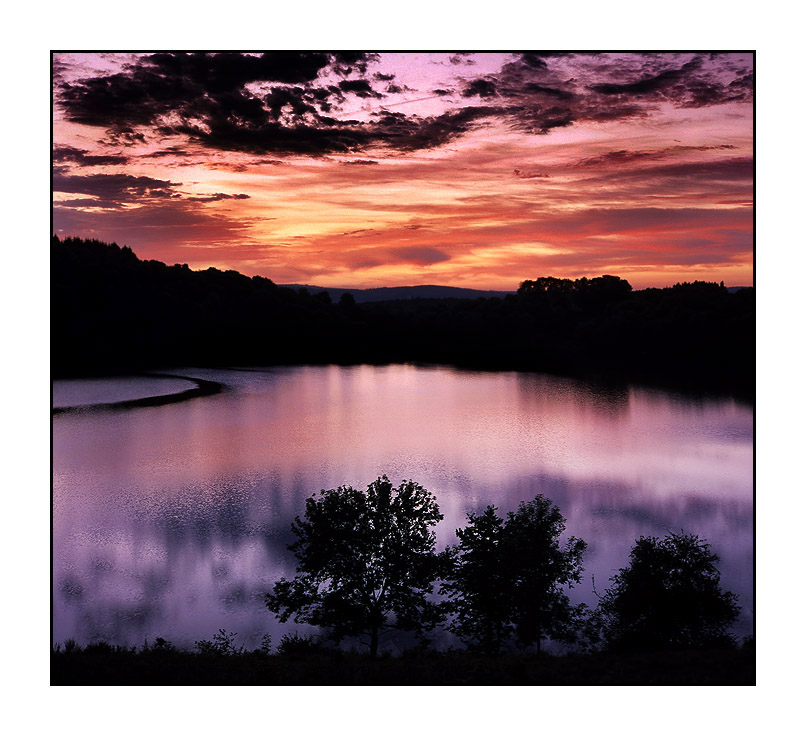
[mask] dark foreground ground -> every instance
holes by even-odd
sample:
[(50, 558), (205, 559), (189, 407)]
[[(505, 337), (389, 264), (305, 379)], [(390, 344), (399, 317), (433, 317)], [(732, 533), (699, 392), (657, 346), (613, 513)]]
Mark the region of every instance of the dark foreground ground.
[(651, 653), (574, 655), (559, 657), (525, 654), (488, 657), (459, 653), (370, 658), (366, 655), (351, 653), (315, 653), (302, 656), (269, 656), (257, 652), (226, 656), (174, 651), (127, 651), (90, 648), (76, 652), (56, 652), (52, 654), (51, 685), (755, 685), (755, 652), (751, 649)]

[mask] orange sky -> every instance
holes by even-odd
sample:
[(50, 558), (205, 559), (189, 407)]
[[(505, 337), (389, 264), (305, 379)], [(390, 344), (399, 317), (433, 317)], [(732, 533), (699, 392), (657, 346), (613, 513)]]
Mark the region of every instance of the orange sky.
[(267, 276), (276, 282), (354, 287), (431, 284), (514, 290), (523, 279), (617, 274), (639, 288), (699, 279), (746, 286), (753, 283), (753, 119), (751, 54), (332, 54), (279, 52), (274, 54), (54, 54), (54, 232), (128, 244), (141, 257)]

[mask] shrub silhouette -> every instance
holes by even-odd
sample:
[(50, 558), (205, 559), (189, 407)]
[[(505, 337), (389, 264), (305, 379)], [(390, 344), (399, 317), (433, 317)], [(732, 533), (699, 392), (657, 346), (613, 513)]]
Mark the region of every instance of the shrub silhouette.
[(309, 635), (300, 635), (297, 631), (293, 634), (284, 634), (281, 638), (280, 642), (277, 648), (277, 654), (283, 656), (304, 656), (321, 652), (323, 649), (322, 645), (313, 637)]
[(209, 655), (230, 656), (243, 653), (243, 645), (239, 648), (234, 645), (234, 640), (237, 634), (233, 632), (228, 633), (222, 628), (213, 636), (213, 640), (202, 640), (194, 642), (196, 648), (202, 655)]
[(686, 649), (734, 643), (728, 631), (738, 615), (737, 595), (720, 589), (720, 575), (717, 569), (718, 556), (712, 553), (708, 544), (696, 536), (680, 533), (661, 538), (640, 537), (631, 551), (629, 566), (620, 570), (611, 580), (612, 585), (601, 598), (598, 612), (602, 619), (605, 644), (612, 649)]
[(412, 631), (421, 636), (442, 618), (439, 606), (428, 599), (439, 571), (439, 559), (435, 553), (435, 537), (430, 528), (443, 518), (432, 494), (417, 483), (405, 480), (395, 489), (385, 475), (370, 483), (365, 493), (346, 486), (321, 492), (306, 500), (305, 519), (297, 518), (291, 528), (298, 540), (288, 547), (298, 558), (298, 575), (292, 580), (280, 579), (266, 598), (267, 605), (283, 623), (293, 616), (294, 621), (324, 627), (335, 642), (349, 636), (358, 637), (367, 644), (371, 655), (377, 655), (380, 634), (389, 629)]
[(585, 542), (571, 536), (562, 546), (559, 539), (566, 526), (559, 509), (548, 499), (539, 494), (532, 502), (521, 503), (517, 511), (508, 513), (505, 521), (496, 515), (496, 507), (490, 506), (480, 515), (468, 514), (468, 527), (456, 532), (461, 542), (445, 551), (453, 569), (440, 590), (449, 597), (448, 610), (455, 615), (448, 628), (472, 648), (495, 654), (514, 636), (521, 646), (537, 645), (538, 652), (546, 638), (573, 642), (582, 612), (580, 606), (572, 606), (563, 588), (580, 581)]

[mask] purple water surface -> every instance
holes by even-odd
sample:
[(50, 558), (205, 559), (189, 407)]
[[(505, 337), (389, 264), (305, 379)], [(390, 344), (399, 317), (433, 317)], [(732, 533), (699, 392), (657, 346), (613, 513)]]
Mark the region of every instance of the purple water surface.
[(465, 525), (465, 514), (494, 503), (504, 513), (541, 492), (555, 502), (567, 519), (567, 532), (588, 541), (584, 582), (572, 591), (572, 599), (595, 604), (592, 576), (600, 593), (615, 570), (624, 566), (636, 537), (683, 530), (704, 536), (720, 556), (723, 586), (739, 594), (743, 613), (735, 631), (740, 637), (752, 631), (753, 555), (753, 408), (733, 400), (697, 398), (635, 388), (609, 391), (577, 380), (511, 372), (485, 373), (396, 365), (381, 367), (299, 367), (256, 371), (187, 369), (176, 373), (225, 383), (224, 393), (163, 406), (57, 415), (53, 420), (53, 638), (57, 643), (69, 639), (137, 645), (160, 636), (186, 648), (222, 628), (239, 633), (236, 642), (255, 648), (266, 631), (277, 641), (282, 632), (305, 627), (277, 624), (261, 600), (277, 578), (294, 574), (294, 558), (287, 550), (292, 519), (303, 512), (305, 499), (319, 489), (346, 484), (363, 487), (383, 472), (395, 483), (410, 477), (434, 492), (446, 519), (436, 528), (439, 547), (455, 541), (454, 529)]

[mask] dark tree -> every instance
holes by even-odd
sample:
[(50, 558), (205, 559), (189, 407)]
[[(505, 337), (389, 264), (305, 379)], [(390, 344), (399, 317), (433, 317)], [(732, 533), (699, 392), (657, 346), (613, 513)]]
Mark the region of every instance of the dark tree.
[(503, 520), (497, 515), (495, 506), (488, 506), (481, 515), (469, 514), (467, 528), (455, 530), (460, 543), (446, 550), (446, 557), (451, 562), (452, 573), (439, 590), (451, 599), (446, 609), (454, 615), (448, 629), (471, 647), (486, 653), (497, 653), (514, 632), (511, 620), (511, 603), (507, 593), (508, 583), (502, 556), (501, 542), (503, 533)]
[(581, 580), (582, 556), (587, 544), (571, 536), (563, 545), (559, 538), (565, 530), (565, 521), (557, 507), (540, 494), (534, 500), (520, 505), (517, 511), (508, 513), (505, 522), (496, 515), (494, 507), (488, 507), (482, 515), (470, 515), (468, 528), (456, 531), (461, 543), (447, 550), (454, 569), (441, 590), (450, 598), (449, 609), (455, 614), (450, 629), (471, 646), (490, 652), (497, 652), (514, 634), (521, 646), (537, 645), (538, 651), (546, 638), (573, 642), (581, 607), (572, 606), (564, 589)]
[(307, 500), (304, 520), (297, 517), (291, 529), (298, 538), (289, 548), (298, 558), (298, 575), (292, 580), (281, 579), (266, 597), (267, 606), (284, 622), (293, 617), (294, 621), (326, 628), (334, 642), (349, 636), (364, 638), (373, 657), (377, 652), (380, 634), (389, 629), (412, 631), (421, 635), (442, 619), (439, 606), (428, 599), (439, 572), (439, 559), (435, 552), (435, 534), (429, 529), (443, 518), (433, 495), (417, 483), (405, 480), (395, 489), (385, 475), (368, 485), (365, 493), (347, 486), (320, 492)]
[(539, 494), (532, 502), (521, 503), (516, 512), (508, 514), (505, 529), (506, 561), (512, 581), (513, 615), (517, 637), (522, 645), (536, 644), (539, 652), (543, 639), (550, 638), (561, 641), (573, 641), (581, 607), (571, 605), (565, 590), (581, 580), (582, 568), (582, 556), (587, 546), (584, 541), (571, 536), (562, 546), (559, 539), (565, 530), (565, 520), (559, 509), (548, 499)]
[(699, 648), (733, 642), (728, 632), (738, 615), (737, 595), (720, 589), (720, 575), (716, 565), (719, 556), (711, 552), (709, 545), (695, 535), (681, 534), (668, 534), (665, 538), (640, 537), (631, 551), (629, 566), (620, 570), (611, 580), (612, 585), (601, 598), (599, 609), (603, 622), (603, 633), (606, 644), (612, 649), (676, 649)]

